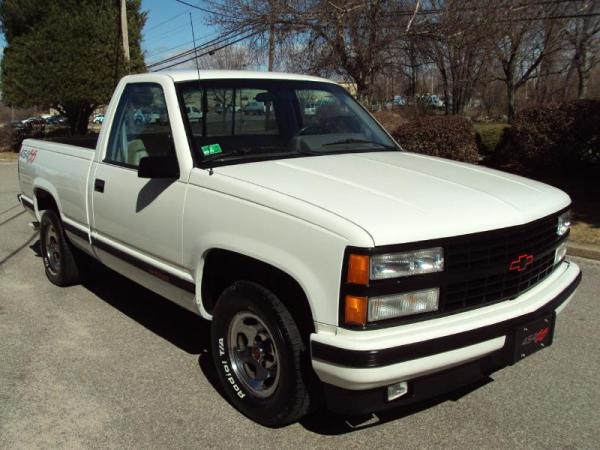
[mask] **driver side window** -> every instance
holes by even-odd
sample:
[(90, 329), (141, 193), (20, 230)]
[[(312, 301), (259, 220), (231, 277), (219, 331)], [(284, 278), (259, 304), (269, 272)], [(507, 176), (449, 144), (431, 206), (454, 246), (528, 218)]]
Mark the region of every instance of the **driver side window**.
[(166, 104), (161, 85), (150, 83), (127, 84), (123, 92), (114, 118), (104, 162), (131, 168), (137, 168), (141, 159), (147, 156), (175, 156)]

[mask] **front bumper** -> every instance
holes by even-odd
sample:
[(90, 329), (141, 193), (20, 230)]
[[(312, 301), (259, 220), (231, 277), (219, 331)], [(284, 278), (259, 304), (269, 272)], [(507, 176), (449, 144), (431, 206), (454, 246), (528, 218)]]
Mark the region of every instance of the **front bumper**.
[(388, 329), (368, 331), (354, 331), (338, 329), (336, 333), (314, 333), (311, 337), (312, 365), (319, 378), (334, 391), (339, 390), (351, 392), (370, 391), (398, 382), (418, 379), (494, 355), (497, 365), (509, 360), (501, 356), (512, 348), (511, 332), (521, 325), (553, 312), (559, 313), (571, 299), (581, 279), (581, 272), (578, 266), (571, 262), (563, 262), (541, 283), (515, 299), (455, 315)]

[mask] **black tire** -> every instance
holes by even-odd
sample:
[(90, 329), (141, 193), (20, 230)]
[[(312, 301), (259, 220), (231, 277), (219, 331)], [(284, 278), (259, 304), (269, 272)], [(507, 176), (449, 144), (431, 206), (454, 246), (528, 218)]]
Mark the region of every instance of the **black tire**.
[[(296, 324), (286, 307), (272, 292), (257, 284), (245, 280), (233, 284), (222, 293), (214, 310), (211, 328), (211, 341), (213, 357), (218, 377), (223, 386), (226, 396), (236, 408), (248, 417), (263, 425), (272, 427), (281, 426), (294, 422), (309, 412), (310, 404), (309, 390), (305, 379), (306, 369), (306, 347)], [(242, 327), (249, 325), (267, 329), (260, 338), (257, 333), (255, 346), (246, 345), (244, 351), (240, 351), (240, 341), (244, 340), (244, 333), (236, 334), (236, 329), (241, 319)], [(265, 367), (270, 364), (270, 373), (278, 375), (265, 378), (265, 382), (257, 384), (255, 388), (249, 387), (249, 372), (254, 372), (258, 378), (259, 369), (253, 364), (259, 362)], [(250, 361), (249, 365), (240, 363), (243, 354)], [(275, 365), (268, 351), (275, 352)], [(236, 343), (231, 339), (232, 335), (236, 335)], [(265, 334), (271, 338), (263, 340)]]
[(40, 241), (42, 256), (46, 274), (48, 278), (53, 284), (63, 287), (78, 284), (81, 280), (81, 272), (80, 265), (76, 256), (79, 256), (79, 251), (73, 247), (68, 241), (65, 235), (61, 220), (54, 210), (45, 210), (42, 216), (40, 227)]

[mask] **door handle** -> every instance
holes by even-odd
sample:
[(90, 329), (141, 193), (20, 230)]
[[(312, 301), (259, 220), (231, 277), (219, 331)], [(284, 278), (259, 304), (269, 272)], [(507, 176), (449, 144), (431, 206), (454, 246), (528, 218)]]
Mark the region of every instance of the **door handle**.
[(104, 192), (105, 181), (100, 179), (95, 179), (94, 188), (95, 191), (102, 193)]

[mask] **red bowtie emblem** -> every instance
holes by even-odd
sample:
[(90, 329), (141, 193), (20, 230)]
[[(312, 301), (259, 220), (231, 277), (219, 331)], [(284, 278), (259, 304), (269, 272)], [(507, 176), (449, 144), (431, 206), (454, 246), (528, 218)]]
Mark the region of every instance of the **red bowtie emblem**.
[(530, 254), (523, 254), (514, 260), (510, 262), (509, 271), (515, 271), (520, 272), (525, 270), (532, 264), (534, 260), (534, 256)]

